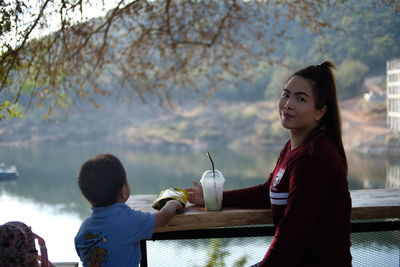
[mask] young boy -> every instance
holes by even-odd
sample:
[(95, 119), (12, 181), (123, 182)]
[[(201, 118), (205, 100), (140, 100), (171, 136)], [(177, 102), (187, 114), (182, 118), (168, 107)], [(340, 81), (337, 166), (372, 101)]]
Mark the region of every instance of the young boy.
[(92, 207), (92, 213), (82, 224), (75, 238), (75, 248), (84, 266), (138, 266), (141, 259), (140, 246), (140, 241), (151, 237), (154, 228), (166, 225), (174, 216), (176, 211), (183, 208), (181, 203), (176, 200), (170, 200), (166, 204), (160, 211), (154, 214), (150, 213), (146, 213), (132, 209), (125, 204), (130, 195), (130, 188), (126, 178), (126, 174), (123, 166), (119, 159), (112, 155), (108, 154), (100, 154), (84, 163), (81, 167), (78, 177), (78, 184), (83, 195), (89, 202)]

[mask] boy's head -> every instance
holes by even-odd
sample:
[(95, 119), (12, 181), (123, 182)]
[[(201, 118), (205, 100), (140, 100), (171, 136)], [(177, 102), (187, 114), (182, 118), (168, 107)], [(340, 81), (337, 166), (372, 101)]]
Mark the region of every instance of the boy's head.
[(110, 154), (100, 154), (86, 161), (81, 167), (78, 176), (78, 184), (83, 195), (92, 205), (96, 207), (112, 205), (118, 201), (119, 195), (121, 190), (124, 185), (127, 185), (126, 173), (122, 164), (118, 158)]

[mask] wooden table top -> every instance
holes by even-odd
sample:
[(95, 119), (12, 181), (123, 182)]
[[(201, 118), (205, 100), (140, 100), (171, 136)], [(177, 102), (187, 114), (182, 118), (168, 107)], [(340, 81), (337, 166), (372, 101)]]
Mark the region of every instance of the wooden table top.
[[(154, 232), (164, 232), (184, 230), (191, 230), (204, 229), (233, 226), (244, 226), (262, 224), (272, 224), (272, 214), (270, 209), (223, 208), (221, 211), (206, 211), (203, 206), (196, 206), (189, 203), (182, 213), (176, 215), (166, 227), (158, 228)], [(400, 189), (373, 189), (369, 190), (355, 190), (351, 191), (352, 205), (352, 220), (391, 218), (400, 218)], [(153, 213), (158, 212), (151, 207), (152, 203), (156, 199), (157, 195), (131, 195), (126, 204), (132, 208)]]

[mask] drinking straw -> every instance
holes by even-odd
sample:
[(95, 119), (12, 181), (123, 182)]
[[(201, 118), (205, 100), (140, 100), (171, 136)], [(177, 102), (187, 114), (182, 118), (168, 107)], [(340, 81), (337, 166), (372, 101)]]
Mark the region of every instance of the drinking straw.
[(213, 175), (214, 179), (215, 177), (215, 172), (214, 163), (209, 152), (207, 151), (206, 153), (210, 160), (212, 165)]
[(217, 191), (216, 184), (214, 163), (209, 152), (207, 151), (206, 153), (208, 156), (211, 162), (212, 166), (213, 173), (214, 183), (215, 199), (215, 203), (218, 203)]

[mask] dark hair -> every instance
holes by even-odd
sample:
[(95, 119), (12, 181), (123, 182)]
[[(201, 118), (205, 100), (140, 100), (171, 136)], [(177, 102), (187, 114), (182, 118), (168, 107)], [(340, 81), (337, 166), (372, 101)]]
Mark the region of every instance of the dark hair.
[(291, 76), (299, 76), (309, 81), (314, 93), (315, 99), (315, 105), (318, 110), (326, 106), (326, 112), (321, 119), (317, 128), (310, 133), (310, 137), (322, 128), (332, 140), (336, 146), (339, 153), (343, 159), (347, 170), (347, 160), (342, 141), (341, 132), (341, 122), (334, 75), (332, 71), (335, 67), (333, 63), (329, 61), (325, 61), (319, 65), (313, 65), (296, 72)]
[(127, 182), (125, 170), (119, 159), (113, 155), (109, 154), (100, 154), (95, 157), (88, 160), (81, 166), (78, 176), (78, 184), (83, 195), (94, 207), (103, 206), (107, 206), (116, 203), (119, 191)]

